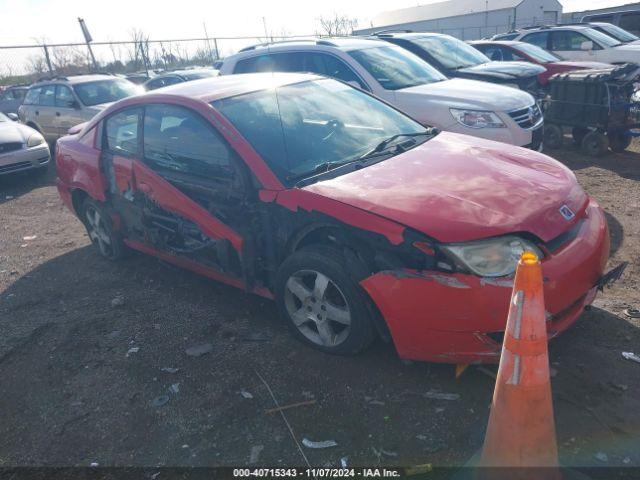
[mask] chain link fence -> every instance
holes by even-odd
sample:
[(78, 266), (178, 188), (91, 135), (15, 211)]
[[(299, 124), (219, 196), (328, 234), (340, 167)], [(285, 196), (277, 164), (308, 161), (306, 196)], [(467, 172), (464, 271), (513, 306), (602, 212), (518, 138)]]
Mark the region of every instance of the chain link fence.
[(199, 66), (212, 66), (216, 60), (223, 58), (247, 46), (272, 41), (289, 39), (304, 38), (303, 36), (281, 36), (267, 37), (257, 36), (253, 37), (221, 37), (183, 39), (155, 40), (140, 38), (128, 41), (93, 42), (89, 45), (82, 43), (0, 46), (0, 85), (29, 84), (42, 77), (69, 75), (96, 72), (116, 74), (170, 70)]

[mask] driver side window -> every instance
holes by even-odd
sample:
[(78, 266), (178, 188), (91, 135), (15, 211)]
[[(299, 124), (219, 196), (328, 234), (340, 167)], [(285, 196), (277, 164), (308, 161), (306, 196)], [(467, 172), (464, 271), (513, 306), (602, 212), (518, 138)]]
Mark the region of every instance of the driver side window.
[(234, 175), (234, 169), (232, 165), (232, 151), (220, 135), (197, 114), (185, 108), (171, 105), (148, 105), (145, 110), (143, 126), (143, 139), (144, 161), (155, 170), (169, 172), (175, 172), (205, 179), (231, 179)]

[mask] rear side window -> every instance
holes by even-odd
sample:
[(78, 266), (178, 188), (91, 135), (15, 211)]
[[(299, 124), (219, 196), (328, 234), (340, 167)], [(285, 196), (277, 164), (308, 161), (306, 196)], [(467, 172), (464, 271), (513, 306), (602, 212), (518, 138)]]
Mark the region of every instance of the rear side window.
[(640, 12), (629, 13), (621, 14), (619, 22), (619, 26), (623, 29), (636, 32), (640, 30)]
[(66, 86), (62, 85), (58, 85), (57, 88), (55, 100), (55, 105), (59, 107), (66, 108), (73, 108), (75, 102), (75, 98), (70, 88)]
[(598, 16), (584, 17), (583, 21), (590, 22), (600, 22), (613, 23), (613, 15), (600, 15), (602, 16)]
[(24, 104), (27, 105), (38, 105), (41, 89), (40, 87), (37, 87), (29, 89), (25, 97)]
[(55, 85), (48, 85), (41, 88), (40, 92), (39, 105), (44, 106), (55, 106), (55, 92), (56, 88)]
[(139, 121), (142, 109), (136, 108), (122, 111), (111, 116), (105, 122), (104, 140), (106, 149), (117, 155), (130, 156), (134, 156), (138, 155), (138, 143)]
[(538, 46), (544, 49), (548, 49), (548, 43), (549, 31), (543, 32), (535, 32), (527, 35), (522, 38), (522, 41)]
[[(583, 42), (591, 41), (590, 39), (578, 32), (566, 30), (568, 31), (554, 31), (551, 35), (551, 51), (580, 51)], [(593, 48), (597, 48), (595, 44)]]
[(230, 177), (233, 173), (231, 162), (231, 151), (227, 144), (211, 126), (197, 114), (188, 109), (171, 105), (151, 105), (146, 107), (143, 128), (143, 145), (145, 162), (156, 170), (169, 170), (204, 177)]
[(238, 74), (247, 73), (269, 72), (274, 71), (273, 60), (270, 55), (263, 55), (244, 59), (238, 61), (234, 69), (234, 73)]

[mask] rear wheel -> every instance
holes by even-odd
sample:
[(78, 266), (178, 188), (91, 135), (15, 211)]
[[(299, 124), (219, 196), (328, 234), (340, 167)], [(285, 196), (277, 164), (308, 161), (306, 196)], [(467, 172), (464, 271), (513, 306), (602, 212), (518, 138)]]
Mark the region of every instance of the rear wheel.
[(546, 124), (544, 127), (544, 146), (552, 149), (556, 149), (561, 147), (563, 142), (563, 131), (561, 127), (557, 125), (553, 124)]
[(374, 338), (374, 329), (371, 315), (366, 303), (369, 300), (363, 290), (344, 268), (345, 262), (339, 250), (329, 247), (317, 245), (304, 248), (287, 258), (280, 268), (277, 276), (276, 299), (280, 312), (297, 338), (318, 349), (331, 354), (346, 355), (356, 354), (368, 346)]
[(88, 234), (93, 244), (102, 256), (110, 260), (118, 260), (124, 256), (125, 248), (120, 235), (113, 227), (111, 217), (102, 205), (88, 197), (83, 204), (83, 212), (82, 219)]
[(572, 134), (573, 140), (575, 145), (581, 145), (585, 135), (589, 133), (589, 129), (582, 127), (574, 127), (572, 130)]
[(632, 137), (623, 132), (610, 132), (608, 135), (609, 143), (609, 147), (613, 152), (620, 153), (624, 151), (628, 148), (632, 141)]
[(591, 131), (585, 135), (582, 141), (582, 148), (584, 152), (588, 155), (596, 157), (604, 155), (607, 151), (609, 146), (609, 141), (607, 137), (603, 132), (597, 131)]

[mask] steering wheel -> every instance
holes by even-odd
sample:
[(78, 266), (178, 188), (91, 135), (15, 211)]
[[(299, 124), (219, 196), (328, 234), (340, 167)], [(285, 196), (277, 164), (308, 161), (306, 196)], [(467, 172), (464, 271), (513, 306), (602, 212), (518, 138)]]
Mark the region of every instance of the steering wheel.
[(326, 142), (337, 132), (344, 128), (344, 124), (340, 121), (336, 119), (333, 119), (328, 121), (325, 127), (327, 134), (322, 138), (322, 142)]

